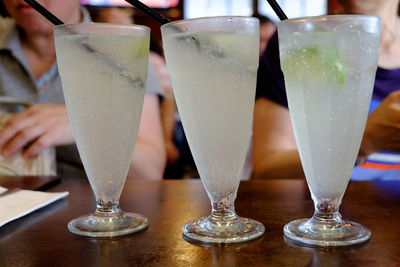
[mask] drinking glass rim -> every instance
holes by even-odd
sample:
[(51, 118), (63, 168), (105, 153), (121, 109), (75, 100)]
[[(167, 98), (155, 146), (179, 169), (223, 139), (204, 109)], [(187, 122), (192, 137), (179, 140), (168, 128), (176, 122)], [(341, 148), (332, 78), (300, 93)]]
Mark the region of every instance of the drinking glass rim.
[(89, 27), (98, 27), (100, 26), (106, 28), (118, 28), (122, 29), (124, 28), (132, 30), (133, 29), (138, 29), (142, 31), (148, 31), (152, 30), (148, 27), (143, 25), (131, 24), (112, 23), (96, 22), (84, 22), (82, 23), (76, 23), (64, 24), (56, 25), (55, 24), (54, 29), (65, 28), (70, 28), (70, 29), (74, 28)]
[(337, 15), (330, 15), (312, 16), (308, 16), (295, 18), (284, 20), (278, 22), (277, 25), (282, 24), (292, 24), (306, 22), (310, 22), (315, 21), (313, 22), (328, 21), (340, 21), (349, 20), (357, 18), (357, 20), (365, 20), (376, 19), (379, 21), (382, 19), (378, 17), (379, 16), (360, 14), (341, 14)]
[(172, 21), (161, 26), (161, 28), (166, 27), (173, 25), (182, 24), (186, 24), (192, 22), (206, 20), (210, 20), (229, 19), (245, 19), (259, 21), (259, 19), (255, 17), (249, 16), (240, 16), (236, 15), (234, 16), (219, 16), (201, 17), (188, 19), (184, 19), (173, 21)]

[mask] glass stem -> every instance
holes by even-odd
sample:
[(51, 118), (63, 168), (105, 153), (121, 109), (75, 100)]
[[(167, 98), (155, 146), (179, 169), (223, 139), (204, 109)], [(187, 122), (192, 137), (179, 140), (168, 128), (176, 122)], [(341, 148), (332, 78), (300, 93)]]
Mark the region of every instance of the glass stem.
[(95, 214), (99, 216), (110, 217), (114, 217), (119, 215), (122, 214), (122, 211), (119, 206), (119, 202), (118, 201), (114, 202), (110, 201), (106, 201), (103, 199), (98, 199), (97, 201)]
[(228, 222), (236, 218), (237, 216), (235, 212), (234, 203), (234, 199), (233, 199), (229, 196), (216, 201), (212, 201), (212, 212), (210, 216), (211, 219), (220, 223), (223, 222)]
[(327, 224), (333, 224), (331, 225), (339, 224), (343, 223), (342, 217), (339, 212), (339, 208), (340, 204), (338, 201), (332, 201), (330, 202), (317, 202), (315, 205), (315, 211), (313, 217), (310, 219), (317, 222)]

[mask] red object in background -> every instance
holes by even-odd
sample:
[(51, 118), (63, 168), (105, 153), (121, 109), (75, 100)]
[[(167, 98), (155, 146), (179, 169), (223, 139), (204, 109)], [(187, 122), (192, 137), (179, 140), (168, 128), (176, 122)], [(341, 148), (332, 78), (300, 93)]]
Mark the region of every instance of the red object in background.
[(341, 9), (341, 5), (338, 2), (337, 0), (329, 0), (328, 3), (328, 14), (334, 14), (339, 13), (337, 12)]

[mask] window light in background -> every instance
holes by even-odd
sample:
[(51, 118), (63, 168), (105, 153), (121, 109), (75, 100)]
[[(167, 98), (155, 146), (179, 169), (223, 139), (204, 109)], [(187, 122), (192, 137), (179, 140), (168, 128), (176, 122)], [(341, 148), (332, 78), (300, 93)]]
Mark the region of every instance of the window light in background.
[[(131, 5), (125, 1), (123, 0), (80, 0), (81, 5), (100, 6), (105, 7), (109, 6), (124, 7), (131, 7)], [(179, 0), (141, 0), (142, 2), (150, 7), (155, 8), (170, 8), (178, 6)]]
[[(184, 19), (197, 18), (202, 17), (231, 15), (244, 16), (250, 16), (253, 12), (252, 4), (253, 0), (185, 0), (184, 5)], [(268, 4), (266, 1), (265, 3), (267, 6)]]
[[(277, 0), (278, 3), (287, 15), (289, 19), (292, 18), (310, 16), (314, 16), (323, 15), (327, 14), (328, 7), (327, 0)], [(265, 15), (274, 21), (279, 21), (279, 19), (266, 0), (258, 0), (258, 10), (259, 14)]]

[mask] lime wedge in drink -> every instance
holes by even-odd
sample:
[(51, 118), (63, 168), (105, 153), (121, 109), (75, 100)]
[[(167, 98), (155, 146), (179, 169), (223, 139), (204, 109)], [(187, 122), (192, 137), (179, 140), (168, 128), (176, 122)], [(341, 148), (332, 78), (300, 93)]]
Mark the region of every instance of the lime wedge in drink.
[(141, 38), (141, 40), (139, 40), (137, 53), (135, 58), (138, 58), (146, 55), (149, 51), (149, 40), (146, 38)]
[(285, 71), (285, 75), (289, 75), (291, 77), (299, 76), (304, 79), (328, 82), (345, 83), (345, 71), (343, 62), (338, 52), (332, 49), (325, 49), (318, 46), (310, 46), (308, 47), (294, 50), (286, 52), (282, 61), (282, 67)]
[[(120, 51), (124, 51), (125, 55), (129, 55), (129, 57), (124, 58), (129, 61), (131, 60), (135, 60), (142, 57), (147, 55), (149, 52), (149, 39), (147, 38), (130, 38), (130, 40), (128, 41), (122, 42), (122, 44), (119, 44), (119, 49)], [(130, 37), (119, 37), (121, 41), (122, 40), (127, 39)], [(116, 42), (120, 42), (117, 39)]]

